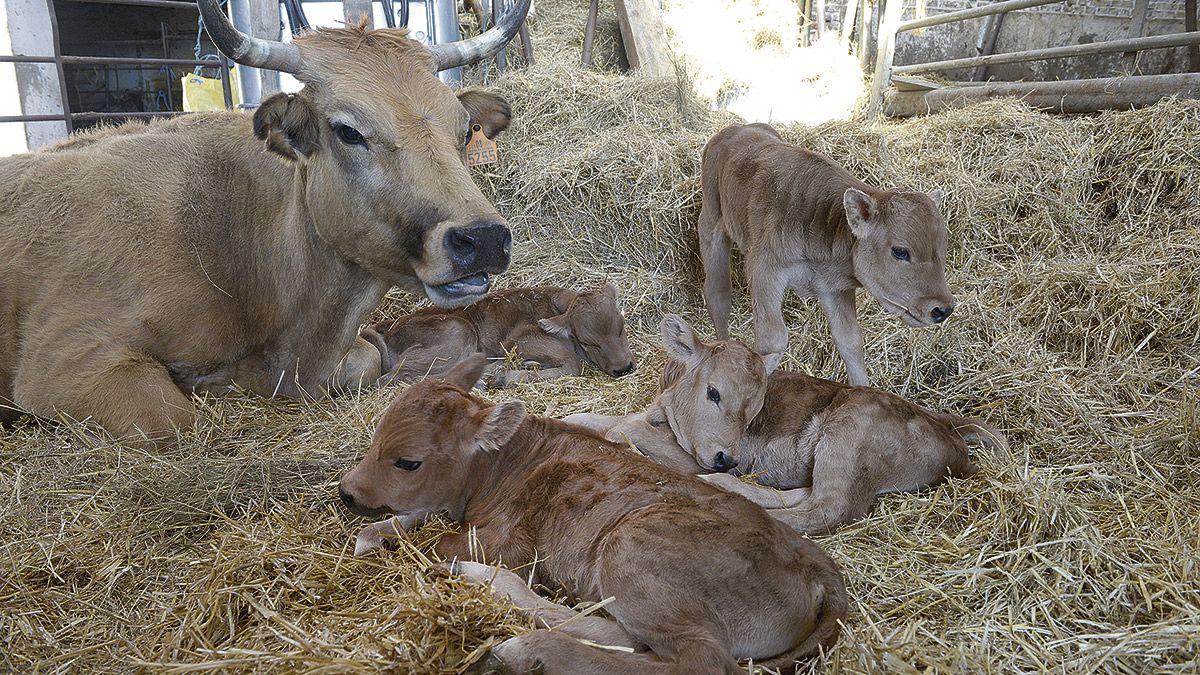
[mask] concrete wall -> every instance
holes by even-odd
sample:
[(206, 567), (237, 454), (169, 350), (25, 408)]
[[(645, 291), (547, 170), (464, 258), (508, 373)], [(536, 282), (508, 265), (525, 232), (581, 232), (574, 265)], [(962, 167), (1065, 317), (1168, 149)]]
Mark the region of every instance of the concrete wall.
[[(55, 67), (51, 64), (0, 64), (5, 74), (0, 80), (5, 115), (27, 115), (58, 114), (63, 113), (59, 81)], [(0, 45), (6, 54), (38, 55), (53, 55), (53, 41), (47, 0), (0, 0), (3, 10), (5, 44)], [(22, 129), (27, 148), (32, 149), (66, 138), (67, 130), (65, 122), (4, 123), (2, 126)], [(0, 152), (11, 154), (25, 150), (16, 139), (12, 130), (4, 129), (5, 144)], [(6, 87), (15, 84), (15, 91)]]
[[(1131, 37), (1134, 0), (1072, 0), (1006, 14), (995, 48), (996, 53), (1094, 42)], [(972, 56), (984, 18), (901, 33), (897, 41), (895, 63), (899, 65)], [(1001, 80), (1048, 80), (1111, 76), (1125, 73), (1121, 54), (1112, 54), (990, 67), (987, 78)], [(1183, 0), (1150, 0), (1145, 35), (1157, 35), (1184, 31)], [(1182, 72), (1187, 68), (1186, 48), (1142, 52), (1137, 61), (1137, 72), (1143, 74)], [(909, 19), (988, 4), (991, 0), (907, 0), (904, 18)], [(846, 0), (828, 0), (827, 22), (838, 25), (844, 12)], [(952, 80), (971, 79), (970, 70), (945, 71), (942, 76)]]

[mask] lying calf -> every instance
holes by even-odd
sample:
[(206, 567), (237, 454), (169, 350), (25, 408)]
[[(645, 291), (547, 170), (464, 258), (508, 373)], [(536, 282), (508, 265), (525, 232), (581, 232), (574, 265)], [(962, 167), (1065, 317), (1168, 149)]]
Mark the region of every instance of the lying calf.
[[(750, 502), (690, 476), (671, 471), (591, 433), (556, 420), (530, 416), (517, 400), (493, 405), (466, 392), (483, 371), (484, 359), (475, 355), (447, 374), (448, 381), (423, 381), (412, 386), (385, 410), (365, 458), (340, 482), (340, 497), (358, 515), (396, 514), (392, 519), (369, 526), (359, 537), (358, 555), (382, 545), (387, 536), (442, 511), (464, 524), (463, 533), (443, 536), (436, 548), (442, 558), (469, 561), (479, 554), (513, 568), (528, 567), (543, 585), (563, 588), (580, 600), (614, 599), (605, 608), (613, 620), (579, 616), (534, 594), (512, 573), (499, 572), (494, 586), (551, 628), (505, 641), (492, 655), (515, 672), (576, 673), (740, 673), (737, 658), (779, 668), (834, 644), (847, 607), (844, 582), (834, 562), (815, 545)], [(570, 636), (605, 644), (618, 644), (653, 654), (617, 653), (589, 647)], [(458, 565), (457, 569), (485, 581), (498, 571), (479, 565)]]
[(493, 359), (503, 359), (514, 348), (526, 369), (498, 371), (493, 382), (499, 386), (579, 374), (584, 361), (617, 378), (634, 371), (635, 364), (626, 334), (624, 318), (616, 303), (617, 289), (610, 283), (598, 289), (584, 292), (548, 287), (516, 289), (494, 293), (481, 301), (458, 309), (427, 308), (394, 320), (380, 322), (362, 334), (376, 345), (383, 357), (384, 381), (413, 381), (425, 377), (437, 377), (477, 351)]
[(853, 385), (868, 385), (862, 338), (855, 310), (855, 288), (864, 287), (891, 313), (915, 328), (945, 321), (956, 305), (945, 278), (948, 231), (938, 205), (942, 195), (882, 190), (861, 182), (828, 156), (786, 144), (769, 124), (733, 125), (716, 133), (705, 146), (702, 163), (702, 205), (697, 231), (705, 273), (704, 299), (719, 339), (727, 339), (731, 297), (730, 245), (741, 249), (753, 301), (757, 351), (768, 358), (768, 372), (774, 370), (788, 343), (781, 307), (787, 290), (818, 299), (830, 323), (833, 338)]
[[(878, 494), (915, 490), (976, 472), (964, 440), (979, 440), (999, 453), (1008, 450), (1003, 435), (979, 420), (932, 411), (876, 389), (843, 385), (798, 373), (776, 372), (767, 377), (761, 358), (738, 341), (702, 342), (679, 316), (667, 315), (662, 324), (664, 341), (671, 357), (660, 380), (660, 393), (647, 410), (620, 418), (581, 413), (564, 420), (604, 433), (609, 440), (631, 442), (650, 458), (685, 472), (719, 472), (703, 477), (770, 510), (771, 515), (804, 533), (821, 534), (866, 515)], [(766, 487), (748, 484), (725, 472), (734, 468)]]

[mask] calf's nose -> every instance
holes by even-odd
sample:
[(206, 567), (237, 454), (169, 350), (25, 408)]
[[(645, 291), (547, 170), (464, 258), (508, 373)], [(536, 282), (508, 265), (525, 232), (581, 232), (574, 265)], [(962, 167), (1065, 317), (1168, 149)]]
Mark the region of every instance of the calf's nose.
[(506, 225), (496, 222), (486, 222), (448, 230), (444, 236), (443, 245), (451, 261), (461, 272), (502, 272), (508, 266), (511, 250), (511, 234)]
[(713, 462), (713, 469), (719, 472), (726, 472), (734, 468), (738, 465), (737, 461), (725, 455), (724, 452), (719, 451), (715, 456)]
[(954, 307), (953, 305), (949, 305), (945, 306), (938, 306), (933, 308), (930, 313), (932, 320), (936, 323), (941, 323), (952, 314)]
[(632, 362), (623, 367), (614, 371), (613, 375), (617, 377), (621, 377), (630, 373), (634, 371), (636, 365)]
[(339, 486), (339, 497), (347, 509), (353, 510), (355, 507), (355, 500), (352, 494), (346, 491), (343, 487)]

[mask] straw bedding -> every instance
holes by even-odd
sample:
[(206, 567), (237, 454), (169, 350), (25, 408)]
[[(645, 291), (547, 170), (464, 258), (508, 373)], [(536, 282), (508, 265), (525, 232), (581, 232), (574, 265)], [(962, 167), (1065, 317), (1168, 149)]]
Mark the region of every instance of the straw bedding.
[[(985, 462), (982, 475), (914, 495), (887, 495), (867, 519), (819, 541), (843, 568), (855, 601), (840, 644), (811, 667), (836, 672), (997, 672), (1026, 671), (1196, 672), (1200, 667), (1200, 160), (1200, 105), (1170, 100), (1146, 110), (1081, 117), (1050, 117), (1008, 101), (906, 122), (845, 122), (781, 129), (789, 140), (830, 153), (871, 183), (914, 189), (944, 188), (951, 235), (950, 279), (961, 300), (953, 320), (938, 330), (909, 331), (861, 295), (869, 370), (879, 386), (931, 406), (983, 417), (1009, 432), (1014, 456)], [(425, 554), (445, 525), (422, 528), (401, 551), (352, 559), (352, 536), (363, 523), (334, 503), (335, 482), (367, 445), (374, 417), (397, 392), (396, 388), (315, 403), (233, 397), (202, 399), (199, 425), (172, 451), (150, 455), (99, 441), (85, 425), (58, 426), (27, 420), (0, 435), (0, 669), (16, 671), (345, 671), (450, 672), (461, 670), (492, 643), (529, 628), (520, 616), (476, 587), (446, 577)], [(654, 335), (662, 313), (678, 310), (706, 332), (693, 230), (698, 206), (699, 151), (709, 134), (727, 123), (678, 84), (575, 69), (581, 11), (540, 2), (535, 37), (543, 62), (494, 82), (512, 102), (517, 119), (501, 145), (503, 162), (479, 173), (481, 183), (514, 225), (515, 261), (501, 285), (558, 284), (581, 287), (609, 279), (621, 284), (641, 368), (618, 382), (597, 374), (522, 387), (495, 397), (520, 396), (536, 413), (626, 412), (649, 400), (663, 355)], [(791, 300), (785, 305), (792, 345), (784, 366), (842, 379), (825, 321), (813, 301)], [(745, 290), (738, 282), (733, 330), (751, 336)], [(414, 306), (398, 293), (379, 312), (386, 315)]]

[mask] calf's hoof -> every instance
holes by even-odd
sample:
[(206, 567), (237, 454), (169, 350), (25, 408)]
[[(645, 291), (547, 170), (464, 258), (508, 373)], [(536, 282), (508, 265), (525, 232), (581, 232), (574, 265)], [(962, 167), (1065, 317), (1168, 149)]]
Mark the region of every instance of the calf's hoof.
[(374, 523), (362, 529), (356, 537), (354, 555), (359, 558), (376, 550), (394, 550), (399, 537), (397, 530), (398, 526), (393, 520), (388, 520)]

